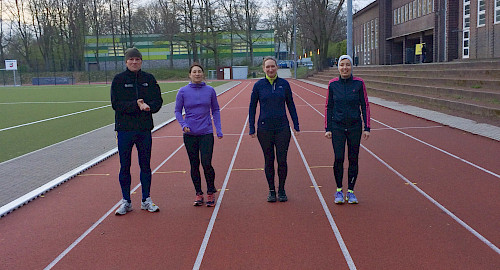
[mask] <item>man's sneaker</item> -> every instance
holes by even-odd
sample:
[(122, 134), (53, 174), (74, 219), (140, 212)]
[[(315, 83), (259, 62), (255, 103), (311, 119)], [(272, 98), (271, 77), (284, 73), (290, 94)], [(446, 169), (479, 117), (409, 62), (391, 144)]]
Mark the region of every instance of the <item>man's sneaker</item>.
[(280, 190), (282, 191), (278, 191), (278, 200), (281, 202), (286, 202), (288, 200), (285, 190)]
[(267, 199), (268, 202), (276, 202), (276, 191), (272, 190), (270, 190)]
[(204, 199), (203, 195), (201, 193), (200, 195), (196, 195), (195, 200), (193, 204), (195, 206), (199, 206), (203, 205)]
[(348, 192), (346, 196), (346, 199), (349, 204), (357, 204), (358, 202), (358, 201), (355, 195), (353, 194), (355, 193)]
[(215, 194), (207, 194), (207, 200), (206, 205), (207, 207), (211, 207), (215, 206)]
[(335, 203), (338, 204), (343, 204), (345, 202), (344, 199), (343, 192), (341, 191), (337, 191), (335, 194)]
[(122, 199), (121, 202), (121, 204), (117, 210), (116, 209), (115, 215), (123, 215), (127, 213), (128, 212), (132, 211), (132, 204), (127, 201), (128, 200)]
[(144, 210), (148, 210), (150, 212), (156, 212), (160, 210), (158, 206), (153, 203), (150, 197), (149, 197), (143, 202), (141, 202), (141, 209)]

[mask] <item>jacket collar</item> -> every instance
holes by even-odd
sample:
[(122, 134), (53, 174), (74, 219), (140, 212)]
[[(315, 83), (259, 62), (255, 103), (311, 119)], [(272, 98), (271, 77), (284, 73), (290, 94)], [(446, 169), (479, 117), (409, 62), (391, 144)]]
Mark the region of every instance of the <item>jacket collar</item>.
[(189, 83), (188, 85), (193, 88), (201, 88), (207, 85), (206, 84), (205, 82), (202, 82), (198, 84), (190, 82)]

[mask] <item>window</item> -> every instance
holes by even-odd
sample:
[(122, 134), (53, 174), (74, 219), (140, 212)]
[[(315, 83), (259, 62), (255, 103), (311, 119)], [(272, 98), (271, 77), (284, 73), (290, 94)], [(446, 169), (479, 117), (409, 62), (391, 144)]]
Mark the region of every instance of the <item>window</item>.
[(463, 19), (463, 29), (467, 29), (470, 28), (470, 0), (464, 0)]
[(478, 0), (478, 27), (483, 26), (485, 25), (486, 21), (486, 5), (485, 0)]
[(401, 8), (398, 8), (398, 24), (402, 23), (401, 22)]
[(422, 16), (428, 15), (427, 14), (427, 0), (422, 0)]
[(500, 23), (500, 0), (496, 0), (495, 3), (495, 14), (494, 19), (495, 17), (494, 22), (496, 23)]
[(394, 17), (394, 21), (393, 24), (396, 25), (397, 23), (397, 10), (395, 10), (397, 9), (393, 10)]
[(374, 34), (375, 40), (375, 49), (379, 48), (378, 47), (378, 18), (376, 18), (375, 21), (375, 36)]
[(427, 0), (428, 4), (428, 13), (434, 12), (433, 11), (433, 0)]
[(423, 0), (418, 0), (417, 3), (417, 17), (420, 17), (422, 13), (420, 12), (422, 11), (421, 8), (421, 4)]
[(417, 17), (417, 0), (414, 0), (413, 3), (413, 18), (416, 19)]

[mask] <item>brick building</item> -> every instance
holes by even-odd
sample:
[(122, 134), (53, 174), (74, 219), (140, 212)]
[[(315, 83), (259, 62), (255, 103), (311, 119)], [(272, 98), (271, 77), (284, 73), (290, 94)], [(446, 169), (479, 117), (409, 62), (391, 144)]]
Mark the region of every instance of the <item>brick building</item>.
[(353, 38), (354, 52), (360, 65), (417, 63), (421, 61), (421, 55), (416, 55), (417, 44), (425, 43), (426, 51), (426, 62), (444, 62), (459, 59), (481, 59), (500, 58), (500, 0), (377, 0), (353, 15)]

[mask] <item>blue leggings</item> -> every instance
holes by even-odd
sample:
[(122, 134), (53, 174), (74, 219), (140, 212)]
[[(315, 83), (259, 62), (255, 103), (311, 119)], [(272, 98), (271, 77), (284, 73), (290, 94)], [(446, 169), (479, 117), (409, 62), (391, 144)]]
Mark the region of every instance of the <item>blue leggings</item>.
[(130, 202), (131, 176), (130, 172), (131, 162), (131, 155), (134, 144), (135, 144), (137, 149), (140, 169), (140, 179), (142, 187), (142, 199), (144, 200), (150, 196), (150, 191), (152, 174), (150, 166), (152, 141), (151, 131), (118, 131), (117, 134), (119, 157), (120, 156), (120, 166), (119, 180), (122, 192), (123, 199), (124, 199)]
[(332, 134), (332, 141), (334, 152), (335, 157), (334, 166), (334, 174), (337, 186), (337, 188), (342, 188), (343, 185), (342, 182), (344, 171), (343, 165), (344, 161), (345, 153), (345, 146), (347, 141), (348, 151), (348, 158), (349, 162), (348, 173), (348, 189), (353, 190), (355, 185), (358, 173), (358, 159), (359, 155), (360, 143), (362, 132), (361, 126), (348, 129), (333, 129)]

